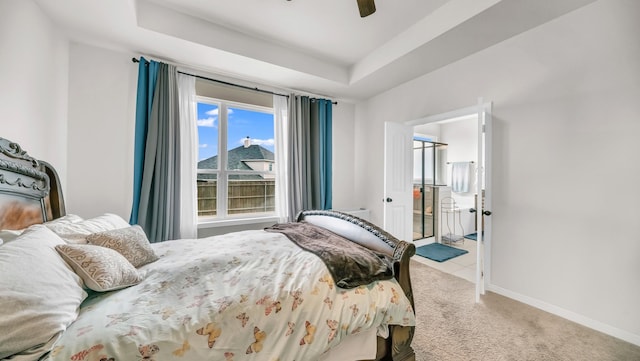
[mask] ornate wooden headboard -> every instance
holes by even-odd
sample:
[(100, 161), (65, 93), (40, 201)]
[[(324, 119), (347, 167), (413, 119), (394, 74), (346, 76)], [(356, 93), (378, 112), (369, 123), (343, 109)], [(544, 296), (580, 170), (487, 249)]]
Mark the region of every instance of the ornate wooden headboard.
[(32, 157), (18, 144), (0, 137), (0, 229), (21, 229), (33, 224), (39, 223), (60, 217), (66, 214), (63, 195), (57, 173), (53, 167), (44, 161), (40, 161)]

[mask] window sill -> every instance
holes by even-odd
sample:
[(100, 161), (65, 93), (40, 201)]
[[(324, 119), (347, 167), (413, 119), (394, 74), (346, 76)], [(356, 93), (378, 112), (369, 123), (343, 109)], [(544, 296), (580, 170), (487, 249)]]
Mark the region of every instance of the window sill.
[(220, 227), (241, 225), (261, 223), (269, 223), (271, 222), (276, 223), (279, 221), (279, 217), (275, 216), (262, 216), (260, 217), (236, 218), (232, 219), (214, 220), (204, 220), (199, 222), (197, 228), (202, 229)]

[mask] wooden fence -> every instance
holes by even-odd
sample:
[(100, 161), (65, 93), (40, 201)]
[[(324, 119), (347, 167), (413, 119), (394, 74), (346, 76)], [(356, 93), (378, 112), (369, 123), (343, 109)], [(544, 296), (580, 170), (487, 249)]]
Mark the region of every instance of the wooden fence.
[[(257, 213), (271, 212), (275, 211), (275, 180), (229, 180), (228, 187), (228, 201), (227, 208), (228, 214)], [(198, 216), (213, 216), (217, 214), (217, 182), (215, 181), (198, 182), (197, 187), (198, 199)]]

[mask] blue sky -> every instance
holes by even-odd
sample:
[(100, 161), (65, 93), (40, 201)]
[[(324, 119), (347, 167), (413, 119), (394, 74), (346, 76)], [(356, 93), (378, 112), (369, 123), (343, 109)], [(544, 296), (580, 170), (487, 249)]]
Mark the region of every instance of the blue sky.
[[(235, 148), (243, 144), (243, 140), (248, 136), (252, 139), (252, 144), (258, 144), (274, 152), (274, 127), (273, 114), (265, 113), (230, 107), (228, 110), (228, 150)], [(217, 105), (202, 103), (198, 103), (197, 109), (199, 148), (198, 160), (202, 160), (218, 154), (218, 130), (219, 126), (218, 109)]]

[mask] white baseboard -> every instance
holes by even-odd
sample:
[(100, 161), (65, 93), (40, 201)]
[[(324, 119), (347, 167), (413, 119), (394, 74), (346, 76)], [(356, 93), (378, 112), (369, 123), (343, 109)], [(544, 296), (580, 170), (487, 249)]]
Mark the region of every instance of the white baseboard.
[(640, 335), (634, 334), (589, 318), (571, 311), (553, 305), (528, 296), (524, 295), (490, 284), (487, 289), (501, 295), (518, 301), (558, 316), (595, 330), (620, 339), (638, 346), (640, 346)]

